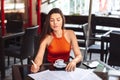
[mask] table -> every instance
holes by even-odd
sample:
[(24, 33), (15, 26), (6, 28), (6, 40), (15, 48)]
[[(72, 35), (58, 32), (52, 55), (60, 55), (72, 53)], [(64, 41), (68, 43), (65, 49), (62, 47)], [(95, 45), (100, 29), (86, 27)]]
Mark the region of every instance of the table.
[(21, 36), (25, 33), (23, 32), (19, 32), (17, 33), (7, 33), (3, 36), (0, 36), (0, 64), (1, 78), (4, 79), (5, 77), (5, 55), (4, 51), (5, 45), (5, 40), (15, 38), (19, 36)]
[[(13, 70), (12, 70), (14, 75), (13, 76), (15, 78), (15, 80), (23, 80), (23, 77), (25, 80), (34, 80), (27, 76), (29, 73), (32, 73), (30, 72), (30, 67), (31, 67), (31, 65), (14, 65), (13, 68), (12, 68)], [(64, 70), (64, 69), (56, 69), (55, 67), (53, 67), (53, 65), (49, 63), (46, 63), (41, 66), (40, 71), (42, 71), (47, 69), (50, 69), (50, 70)], [(99, 70), (99, 71), (94, 71), (96, 74), (104, 80), (108, 80), (108, 75), (107, 72), (103, 72)], [(104, 63), (105, 62), (99, 61), (99, 60), (95, 60), (95, 61), (98, 61), (101, 65), (103, 65), (106, 69), (108, 71), (108, 70), (114, 70), (114, 68), (111, 67)], [(81, 64), (80, 66), (78, 66), (79, 68), (84, 68), (84, 69), (87, 69), (88, 67), (86, 67), (85, 65), (82, 64), (83, 62)], [(93, 61), (87, 61), (89, 63)], [(97, 70), (97, 68), (94, 69)], [(21, 74), (23, 74), (21, 75)], [(16, 75), (16, 76), (15, 76)], [(22, 76), (22, 77), (21, 77)]]

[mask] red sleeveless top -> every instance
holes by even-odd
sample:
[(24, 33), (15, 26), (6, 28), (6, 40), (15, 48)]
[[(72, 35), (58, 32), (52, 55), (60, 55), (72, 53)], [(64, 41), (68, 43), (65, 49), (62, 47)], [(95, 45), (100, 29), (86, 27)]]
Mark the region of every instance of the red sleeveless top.
[(64, 36), (64, 30), (62, 33), (62, 37), (61, 38), (57, 38), (53, 32), (53, 39), (47, 49), (48, 51), (48, 55), (47, 56), (48, 62), (52, 63), (56, 62), (54, 61), (58, 59), (63, 59), (66, 63), (69, 59), (71, 47), (70, 43), (68, 43)]

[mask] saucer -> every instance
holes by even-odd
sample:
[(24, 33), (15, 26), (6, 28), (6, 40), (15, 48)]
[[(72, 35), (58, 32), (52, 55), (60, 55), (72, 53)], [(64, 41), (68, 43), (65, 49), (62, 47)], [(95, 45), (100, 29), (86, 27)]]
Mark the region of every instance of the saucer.
[(89, 66), (92, 67), (97, 67), (99, 63), (98, 61), (94, 61), (90, 63)]
[(65, 63), (61, 65), (59, 64), (54, 63), (53, 66), (57, 68), (65, 68), (66, 66), (66, 64)]

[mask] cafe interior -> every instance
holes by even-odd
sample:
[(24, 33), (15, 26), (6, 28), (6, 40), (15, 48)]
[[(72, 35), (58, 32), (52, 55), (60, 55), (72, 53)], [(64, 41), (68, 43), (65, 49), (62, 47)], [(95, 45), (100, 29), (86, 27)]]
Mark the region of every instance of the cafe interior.
[[(37, 53), (39, 47), (40, 37), (44, 22), (48, 12), (53, 8), (58, 7), (56, 8), (60, 8), (63, 13), (65, 17), (66, 22), (65, 23), (65, 29), (70, 29), (74, 31), (77, 38), (78, 44), (82, 53), (83, 59), (83, 61), (76, 67), (80, 68), (89, 69), (94, 69), (94, 71), (93, 71), (97, 76), (101, 78), (100, 80), (120, 80), (120, 1), (118, 0), (0, 0), (0, 80), (33, 80), (27, 75), (30, 74), (31, 59), (34, 59)], [(100, 63), (98, 65), (93, 67), (92, 67), (88, 65), (93, 62), (96, 61)], [(50, 68), (49, 66), (55, 67), (51, 64), (46, 67), (39, 71), (42, 71)], [(71, 51), (70, 55), (73, 59), (74, 57), (73, 52)], [(44, 61), (43, 67), (47, 65)], [(102, 71), (104, 67), (105, 71)], [(55, 80), (59, 80), (61, 79), (57, 79)], [(117, 74), (112, 74), (115, 73)]]

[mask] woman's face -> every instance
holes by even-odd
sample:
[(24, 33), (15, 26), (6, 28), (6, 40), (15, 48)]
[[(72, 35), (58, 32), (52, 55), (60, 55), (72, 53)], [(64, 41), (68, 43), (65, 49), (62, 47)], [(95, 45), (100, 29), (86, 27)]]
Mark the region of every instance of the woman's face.
[(62, 24), (63, 21), (61, 15), (58, 13), (53, 13), (50, 17), (50, 27), (51, 27), (53, 31), (61, 30), (62, 26), (63, 22)]

